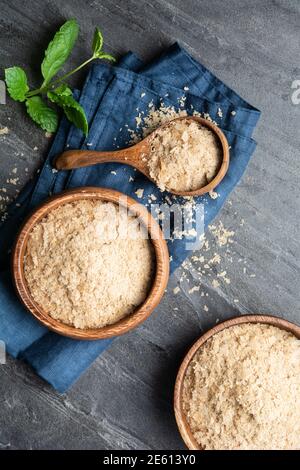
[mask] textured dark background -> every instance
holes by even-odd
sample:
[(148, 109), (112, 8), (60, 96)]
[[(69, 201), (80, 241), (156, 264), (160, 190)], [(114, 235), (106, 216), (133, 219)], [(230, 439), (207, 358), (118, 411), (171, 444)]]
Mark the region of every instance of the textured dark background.
[[(300, 78), (299, 56), (300, 22), (300, 3), (296, 0), (153, 0), (35, 1), (31, 2), (0, 0), (0, 42), (1, 76), (4, 67), (18, 65), (26, 67), (33, 85), (40, 83), (39, 66), (44, 48), (58, 26), (67, 18), (76, 17), (81, 25), (80, 39), (68, 67), (76, 64), (88, 57), (93, 29), (97, 24), (103, 32), (107, 51), (118, 56), (131, 49), (146, 60), (177, 40), (217, 75), (263, 112), (256, 134), (258, 148), (241, 183), (232, 195), (219, 218), (228, 229), (235, 231), (234, 243), (228, 247), (219, 248), (214, 237), (209, 235), (212, 254), (218, 251), (222, 256), (221, 268), (231, 284), (221, 281), (219, 289), (212, 289), (210, 271), (203, 275), (200, 291), (189, 294), (189, 289), (197, 283), (190, 273), (181, 285), (181, 292), (174, 296), (173, 290), (182, 275), (181, 270), (173, 276), (163, 301), (150, 319), (134, 332), (116, 340), (67, 394), (60, 396), (36, 376), (25, 364), (8, 358), (7, 364), (0, 366), (0, 448), (15, 449), (180, 449), (185, 448), (176, 429), (172, 408), (173, 385), (178, 365), (186, 349), (198, 335), (219, 320), (241, 313), (272, 313), (300, 323), (299, 280), (299, 207), (299, 135), (300, 107), (291, 103), (291, 82)], [(0, 127), (9, 126), (9, 134), (0, 138), (0, 181), (1, 195), (13, 197), (39, 165), (49, 145), (49, 140), (26, 116), (22, 106), (8, 99), (6, 106), (0, 104)], [(17, 185), (7, 183), (8, 178), (19, 177)], [(73, 85), (80, 85), (84, 75), (79, 75)], [(14, 167), (18, 168), (17, 176), (11, 173)]]

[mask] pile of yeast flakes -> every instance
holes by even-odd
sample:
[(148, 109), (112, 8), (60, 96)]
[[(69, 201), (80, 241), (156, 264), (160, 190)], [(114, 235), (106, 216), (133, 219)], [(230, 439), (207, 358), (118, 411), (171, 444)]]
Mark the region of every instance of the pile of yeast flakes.
[(204, 343), (190, 363), (185, 376), (183, 390), (183, 409), (192, 432), (199, 444), (206, 449), (229, 450), (252, 450), (300, 449), (300, 342), (294, 335), (272, 325), (249, 323), (228, 328), (216, 334)]
[(78, 328), (97, 328), (112, 324), (132, 313), (146, 298), (151, 286), (155, 259), (151, 241), (147, 238), (148, 234), (138, 225), (136, 217), (127, 214), (125, 226), (116, 204), (94, 200), (82, 200), (65, 204), (53, 210), (33, 228), (29, 236), (24, 265), (26, 280), (33, 298), (54, 318), (64, 323), (73, 325)]
[(150, 142), (151, 150), (148, 162), (151, 177), (155, 180), (161, 190), (190, 191), (199, 189), (207, 185), (216, 175), (220, 167), (222, 156), (221, 147), (218, 138), (214, 132), (208, 128), (195, 121), (186, 119), (171, 121), (167, 126), (157, 130), (153, 135)]

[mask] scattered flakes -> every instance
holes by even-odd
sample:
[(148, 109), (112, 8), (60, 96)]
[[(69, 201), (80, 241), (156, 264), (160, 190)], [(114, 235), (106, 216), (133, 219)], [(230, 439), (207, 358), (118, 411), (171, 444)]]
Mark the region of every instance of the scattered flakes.
[(231, 237), (234, 236), (235, 232), (226, 229), (221, 221), (220, 220), (218, 225), (209, 225), (209, 229), (215, 238), (219, 246), (223, 246), (228, 244), (229, 243), (233, 243), (233, 241)]
[(221, 260), (221, 256), (217, 253), (216, 252), (210, 260), (209, 259), (209, 264), (220, 264)]
[(188, 293), (191, 294), (195, 292), (200, 290), (200, 286), (196, 286), (192, 287), (191, 289), (189, 289)]
[(217, 277), (223, 279), (226, 284), (230, 284), (231, 283), (230, 279), (226, 276), (227, 272), (225, 270), (220, 273), (217, 273)]
[(110, 172), (112, 175), (116, 175), (117, 174), (116, 171), (112, 171)]
[(178, 111), (174, 106), (166, 106), (162, 103), (160, 107), (157, 109), (152, 101), (148, 104), (149, 110), (146, 116), (142, 113), (139, 114), (142, 120), (142, 136), (139, 132), (138, 135), (135, 130), (128, 130), (130, 134), (130, 143), (136, 143), (147, 136), (156, 129), (162, 125), (178, 117), (187, 116), (187, 111), (183, 110)]
[(236, 111), (232, 110), (234, 111), (231, 111), (231, 115), (234, 116), (236, 115)]
[(180, 107), (182, 107), (182, 109), (185, 105), (186, 100), (186, 96), (181, 96), (178, 100)]
[(17, 185), (17, 184), (19, 180), (18, 176), (17, 178), (10, 178), (5, 181), (9, 184), (16, 185)]
[(255, 278), (257, 276), (254, 274), (250, 274), (250, 278)]
[(220, 196), (219, 195), (216, 191), (211, 190), (210, 192), (209, 190), (209, 195), (211, 198), (212, 199), (216, 199)]
[(38, 150), (38, 147), (36, 146), (34, 146), (33, 150), (36, 151)]
[(173, 309), (174, 311), (178, 311), (178, 307), (174, 307)]
[(52, 168), (52, 173), (54, 174), (58, 173), (58, 170), (56, 168)]
[(53, 134), (50, 132), (46, 132), (45, 135), (46, 138), (50, 139), (51, 138)]
[(135, 181), (133, 180), (135, 179), (131, 176), (130, 176), (128, 181), (131, 182)]
[(180, 292), (180, 288), (178, 286), (173, 289), (173, 293), (176, 295)]
[(0, 135), (6, 135), (10, 132), (9, 131), (8, 127), (4, 126), (6, 127), (0, 129)]
[(223, 116), (223, 113), (221, 109), (222, 108), (218, 108), (218, 109), (217, 113), (220, 118), (224, 117)]
[(226, 275), (226, 270), (223, 271), (217, 274), (218, 277), (224, 278)]
[(234, 303), (239, 303), (239, 299), (234, 299)]
[(137, 127), (141, 127), (140, 126), (142, 122), (142, 120), (141, 116), (137, 116), (135, 119), (137, 126)]
[(203, 305), (205, 306), (203, 307), (205, 312), (208, 312), (209, 311), (209, 307), (208, 309), (207, 305)]
[(144, 189), (140, 189), (142, 188), (138, 189), (137, 188), (137, 192), (136, 190), (135, 193), (140, 200), (142, 198), (144, 193)]
[(186, 85), (183, 89), (185, 90), (183, 91), (189, 91), (189, 87), (187, 86)]
[[(210, 115), (208, 113), (204, 113), (203, 117), (217, 126), (218, 126), (218, 123), (212, 119)], [(196, 112), (193, 114), (197, 114)]]
[(17, 168), (13, 168), (12, 171), (13, 174), (16, 174), (18, 169)]
[(144, 93), (143, 91), (140, 96), (142, 98), (146, 95), (145, 91)]
[(220, 286), (220, 284), (218, 280), (214, 279), (212, 282), (212, 286), (216, 289)]
[(87, 144), (86, 142), (86, 146), (92, 146), (94, 144), (92, 142), (88, 142)]

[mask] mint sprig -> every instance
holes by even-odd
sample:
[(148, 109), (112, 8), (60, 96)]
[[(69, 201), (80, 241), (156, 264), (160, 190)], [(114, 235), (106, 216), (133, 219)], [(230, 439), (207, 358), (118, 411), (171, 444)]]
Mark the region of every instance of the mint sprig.
[(69, 57), (77, 39), (79, 31), (79, 27), (76, 19), (70, 19), (63, 24), (61, 28), (57, 31), (45, 52), (45, 56), (41, 65), (41, 71), (43, 78), (43, 82), (39, 88), (32, 90), (29, 89), (26, 73), (22, 68), (17, 66), (5, 69), (5, 80), (9, 94), (13, 100), (23, 102), (25, 101), (28, 114), (42, 129), (51, 133), (56, 131), (58, 124), (58, 115), (55, 109), (49, 106), (41, 97), (41, 94), (52, 103), (62, 109), (68, 120), (81, 130), (86, 136), (88, 133), (88, 123), (83, 107), (72, 97), (72, 91), (67, 85), (66, 80), (72, 75), (94, 60), (97, 59), (104, 59), (115, 62), (115, 58), (103, 51), (103, 37), (101, 32), (97, 27), (95, 30), (92, 45), (92, 56), (74, 69), (65, 74), (58, 79), (52, 80), (61, 69)]

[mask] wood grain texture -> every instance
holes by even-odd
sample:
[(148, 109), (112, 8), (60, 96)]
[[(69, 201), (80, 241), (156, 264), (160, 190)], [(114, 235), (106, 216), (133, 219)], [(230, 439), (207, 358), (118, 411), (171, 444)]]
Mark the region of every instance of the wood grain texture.
[[(157, 223), (143, 205), (139, 204), (133, 199), (117, 191), (103, 188), (91, 187), (86, 187), (64, 192), (51, 198), (36, 209), (25, 222), (16, 240), (12, 256), (12, 273), (16, 289), (21, 300), (29, 311), (45, 326), (56, 333), (76, 339), (89, 340), (97, 340), (121, 335), (133, 329), (142, 323), (158, 305), (164, 293), (168, 282), (169, 272), (169, 255), (166, 242)], [(92, 200), (108, 201), (124, 208), (137, 217), (139, 221), (147, 230), (154, 249), (155, 257), (155, 273), (150, 291), (144, 302), (131, 314), (113, 324), (101, 328), (89, 329), (82, 329), (62, 323), (54, 318), (40, 305), (33, 298), (26, 282), (24, 271), (24, 259), (26, 252), (28, 239), (31, 232), (36, 225), (53, 210), (66, 203), (72, 203), (83, 199)]]
[(185, 416), (182, 405), (182, 398), (183, 388), (186, 372), (189, 365), (195, 355), (198, 351), (205, 343), (209, 339), (216, 334), (228, 328), (247, 323), (258, 323), (271, 325), (289, 332), (296, 336), (300, 340), (300, 327), (290, 322), (278, 317), (266, 315), (246, 315), (232, 318), (215, 326), (208, 331), (197, 340), (190, 349), (184, 358), (177, 375), (174, 392), (174, 408), (177, 425), (181, 435), (188, 449), (193, 450), (203, 450), (194, 437), (191, 431)]
[[(215, 223), (221, 221), (227, 229), (235, 231), (234, 244), (220, 248), (210, 231), (206, 236), (212, 251), (219, 253), (230, 284), (220, 282), (218, 289), (212, 286), (213, 269), (197, 278), (193, 269), (184, 270), (186, 277), (181, 283), (182, 269), (178, 270), (169, 280), (168, 289), (159, 306), (140, 327), (114, 341), (111, 347), (101, 355), (68, 393), (60, 396), (21, 361), (8, 358), (6, 364), (0, 366), (0, 448), (17, 449), (167, 449), (182, 450), (185, 446), (177, 429), (173, 411), (173, 395), (175, 378), (185, 352), (199, 336), (220, 321), (239, 315), (254, 312), (269, 312), (300, 324), (300, 303), (299, 290), (300, 266), (300, 177), (299, 164), (300, 138), (299, 133), (300, 107), (291, 102), (292, 81), (300, 78), (299, 56), (300, 4), (293, 0), (153, 0), (91, 0), (84, 2), (65, 0), (32, 0), (25, 5), (21, 0), (1, 0), (0, 37), (0, 56), (2, 68), (17, 65), (26, 68), (31, 86), (37, 86), (41, 83), (40, 66), (44, 49), (54, 32), (66, 18), (76, 17), (80, 24), (80, 38), (64, 69), (64, 73), (88, 58), (94, 26), (99, 26), (103, 32), (106, 50), (117, 57), (131, 49), (146, 62), (177, 40), (198, 60), (263, 113), (254, 134), (258, 146), (240, 183), (224, 206)], [(51, 142), (29, 119), (22, 104), (13, 102), (7, 96), (7, 106), (0, 105), (0, 127), (8, 126), (9, 134), (0, 137), (0, 187), (7, 191), (0, 195), (12, 199), (37, 170)], [(86, 74), (84, 70), (70, 80), (71, 86), (80, 87)], [(14, 168), (18, 168), (16, 185), (9, 183)], [(193, 285), (201, 286), (198, 292), (188, 293)], [(175, 296), (172, 290), (179, 285), (181, 291)], [(1, 245), (0, 254), (9, 247)]]
[[(167, 129), (168, 123), (161, 126), (140, 142), (128, 148), (120, 150), (103, 152), (91, 150), (67, 150), (57, 157), (54, 163), (57, 170), (67, 170), (84, 167), (107, 162), (114, 162), (127, 164), (137, 169), (155, 184), (157, 182), (151, 177), (149, 166), (147, 162), (150, 155), (150, 151), (151, 139), (157, 131)], [(199, 196), (208, 193), (216, 188), (225, 176), (229, 166), (229, 144), (224, 134), (219, 127), (207, 120), (197, 116), (183, 117), (174, 119), (174, 121), (183, 121), (190, 120), (198, 122), (199, 124), (208, 128), (216, 135), (222, 149), (222, 159), (219, 170), (215, 176), (207, 185), (192, 191), (177, 191), (170, 188), (169, 192), (181, 196)]]

